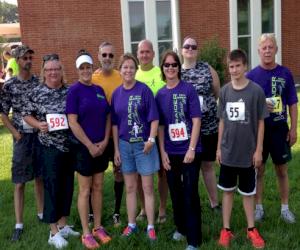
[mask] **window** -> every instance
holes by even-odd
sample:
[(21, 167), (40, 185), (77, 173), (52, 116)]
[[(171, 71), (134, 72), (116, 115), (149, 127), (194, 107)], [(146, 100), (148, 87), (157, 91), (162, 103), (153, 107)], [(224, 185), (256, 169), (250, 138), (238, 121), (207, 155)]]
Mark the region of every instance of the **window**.
[(152, 41), (154, 49), (156, 55), (154, 64), (158, 65), (160, 56), (166, 49), (177, 49), (179, 46), (179, 36), (180, 38), (179, 29), (178, 6), (178, 0), (120, 0), (121, 2), (122, 17), (123, 37), (124, 50), (127, 52), (132, 52), (135, 56), (136, 54), (138, 42), (145, 38)]
[(230, 7), (230, 41), (231, 49), (241, 48), (248, 53), (249, 67), (252, 68), (259, 64), (259, 59), (257, 51), (258, 46), (257, 42), (259, 37), (262, 33), (275, 33), (278, 45), (278, 52), (276, 58), (277, 62), (281, 64), (281, 0), (229, 0)]

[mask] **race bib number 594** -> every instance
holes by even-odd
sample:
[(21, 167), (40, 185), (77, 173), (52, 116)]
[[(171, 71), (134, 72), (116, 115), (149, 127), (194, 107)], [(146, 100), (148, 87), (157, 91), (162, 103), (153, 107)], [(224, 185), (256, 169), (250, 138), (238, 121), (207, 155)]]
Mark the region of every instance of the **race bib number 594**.
[(187, 125), (183, 122), (180, 123), (172, 124), (169, 125), (169, 136), (171, 141), (183, 141), (188, 139), (187, 131), (186, 126)]
[(243, 102), (227, 102), (226, 105), (226, 111), (228, 119), (228, 120), (233, 121), (241, 121), (245, 120), (245, 103)]
[(47, 113), (46, 118), (48, 124), (48, 128), (49, 132), (58, 130), (62, 130), (67, 129), (69, 128), (67, 118), (65, 114), (48, 114)]

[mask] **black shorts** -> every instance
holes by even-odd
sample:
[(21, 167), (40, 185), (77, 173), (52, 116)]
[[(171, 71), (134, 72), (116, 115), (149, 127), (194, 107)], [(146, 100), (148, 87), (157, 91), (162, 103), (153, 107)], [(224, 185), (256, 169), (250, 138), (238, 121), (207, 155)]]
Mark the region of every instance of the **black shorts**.
[(201, 140), (202, 150), (201, 157), (202, 161), (210, 161), (214, 162), (216, 158), (216, 154), (218, 138), (218, 133), (214, 133), (216, 134), (206, 135), (201, 135)]
[(105, 150), (102, 155), (99, 156), (94, 158), (91, 156), (88, 150), (82, 143), (77, 143), (79, 144), (73, 144), (72, 147), (71, 151), (74, 158), (74, 168), (80, 175), (85, 176), (91, 176), (97, 173), (99, 173), (103, 172), (108, 168), (109, 158), (107, 148)]
[(264, 137), (263, 152), (263, 162), (264, 164), (267, 160), (270, 153), (273, 163), (277, 165), (281, 165), (286, 163), (292, 159), (291, 154), (291, 149), (289, 145), (289, 142), (286, 140), (289, 129), (287, 123), (280, 123), (279, 125), (273, 126), (266, 126), (265, 129)]
[[(220, 171), (218, 188), (224, 191), (233, 191), (237, 189), (240, 194), (247, 196), (255, 195), (256, 193), (256, 171), (254, 167), (252, 166), (247, 168), (233, 167), (228, 166), (221, 164), (221, 168)], [(237, 184), (237, 179), (238, 181), (238, 187)]]
[(26, 133), (22, 135), (21, 139), (17, 141), (13, 138), (13, 146), (12, 169), (12, 182), (16, 184), (21, 183), (25, 183), (32, 180), (36, 177), (41, 176), (41, 170), (40, 165), (37, 160), (38, 151), (37, 140), (37, 133)]

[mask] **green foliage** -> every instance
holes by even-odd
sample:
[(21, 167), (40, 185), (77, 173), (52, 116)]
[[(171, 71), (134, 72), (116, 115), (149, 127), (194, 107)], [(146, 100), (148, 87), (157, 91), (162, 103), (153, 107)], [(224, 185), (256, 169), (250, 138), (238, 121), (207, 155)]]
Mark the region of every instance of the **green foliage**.
[(227, 52), (228, 51), (224, 48), (220, 46), (219, 41), (217, 36), (216, 36), (211, 39), (205, 41), (203, 46), (200, 50), (200, 52), (199, 59), (203, 61), (208, 62), (217, 72), (220, 79), (220, 82), (222, 86), (224, 84), (226, 68), (225, 60), (225, 56)]
[(18, 7), (15, 5), (0, 1), (0, 23), (18, 23), (19, 21), (18, 11)]

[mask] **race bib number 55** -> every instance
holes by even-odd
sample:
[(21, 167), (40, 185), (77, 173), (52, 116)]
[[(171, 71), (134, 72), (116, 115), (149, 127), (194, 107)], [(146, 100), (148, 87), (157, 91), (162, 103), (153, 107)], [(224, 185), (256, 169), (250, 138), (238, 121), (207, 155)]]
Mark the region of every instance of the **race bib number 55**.
[(245, 119), (245, 103), (243, 102), (227, 102), (226, 105), (226, 111), (228, 119), (228, 120), (233, 121), (244, 121)]
[(47, 113), (46, 118), (48, 124), (48, 128), (49, 132), (54, 131), (67, 129), (69, 128), (67, 118), (65, 114), (48, 114)]
[(173, 141), (183, 141), (188, 139), (187, 131), (186, 126), (187, 125), (183, 122), (180, 123), (172, 124), (169, 125), (169, 136), (172, 142)]

